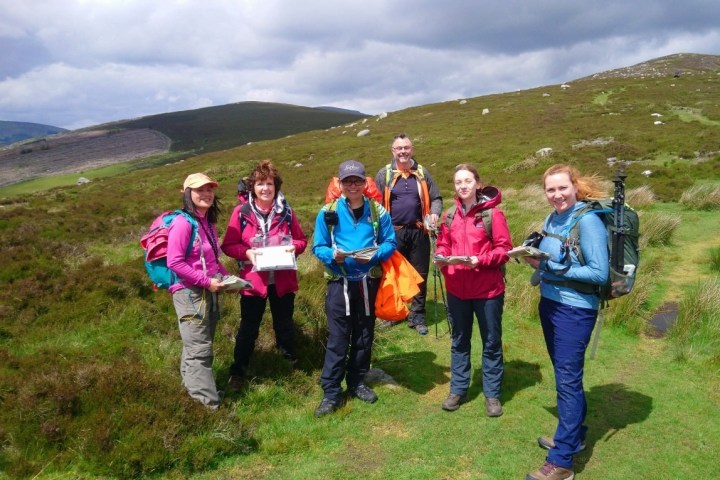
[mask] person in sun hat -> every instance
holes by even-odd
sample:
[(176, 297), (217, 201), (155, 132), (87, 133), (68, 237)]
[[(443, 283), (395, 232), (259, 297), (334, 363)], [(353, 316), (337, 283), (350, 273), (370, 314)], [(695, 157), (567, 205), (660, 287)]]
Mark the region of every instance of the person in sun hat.
[[(548, 260), (524, 256), (525, 261), (539, 272), (540, 295), (539, 314), (546, 346), (554, 369), (557, 401), (558, 423), (553, 436), (542, 436), (537, 439), (539, 447), (549, 450), (544, 465), (526, 476), (526, 480), (569, 480), (574, 478), (573, 456), (585, 448), (587, 427), (584, 423), (587, 412), (587, 404), (583, 384), (585, 354), (597, 319), (600, 302), (597, 286), (605, 283), (609, 275), (607, 239), (607, 230), (598, 215), (584, 215), (578, 222), (580, 234), (579, 242), (568, 243), (563, 231), (574, 221), (575, 213), (583, 208), (587, 199), (599, 199), (607, 196), (596, 177), (581, 176), (577, 169), (569, 165), (557, 164), (547, 169), (543, 176), (543, 185), (546, 198), (553, 210), (544, 223), (544, 236), (537, 248), (552, 255)], [(580, 261), (581, 254), (585, 261)]]
[[(316, 418), (335, 412), (343, 403), (342, 380), (346, 382), (349, 395), (367, 403), (375, 403), (377, 395), (364, 381), (370, 365), (375, 319), (374, 306), (382, 272), (380, 263), (388, 259), (396, 249), (395, 233), (389, 215), (381, 205), (363, 195), (366, 179), (364, 164), (354, 160), (348, 160), (340, 164), (338, 177), (342, 191), (341, 197), (325, 205), (318, 214), (315, 223), (313, 253), (326, 267), (327, 286), (325, 309), (328, 325), (328, 337), (323, 367), (320, 379), (324, 395), (315, 412)], [(353, 258), (342, 253), (367, 247), (378, 247), (370, 258)]]
[(193, 244), (189, 246), (193, 227), (184, 215), (177, 215), (168, 227), (167, 266), (178, 276), (178, 282), (169, 287), (178, 319), (179, 329), (183, 344), (180, 367), (183, 384), (191, 397), (211, 409), (219, 409), (223, 394), (217, 390), (212, 368), (213, 360), (213, 341), (217, 323), (220, 317), (218, 295), (224, 288), (221, 282), (227, 272), (219, 260), (220, 254), (216, 227), (219, 211), (219, 203), (215, 193), (218, 183), (203, 173), (195, 173), (187, 176), (183, 184), (183, 210), (195, 219), (198, 225)]

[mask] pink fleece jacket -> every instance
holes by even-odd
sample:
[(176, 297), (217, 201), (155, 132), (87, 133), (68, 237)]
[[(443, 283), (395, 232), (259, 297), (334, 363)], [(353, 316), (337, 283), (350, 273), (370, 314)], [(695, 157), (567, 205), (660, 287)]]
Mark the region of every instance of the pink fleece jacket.
[[(208, 223), (205, 217), (196, 217), (198, 224), (197, 234), (193, 245), (186, 259), (185, 255), (190, 239), (192, 228), (189, 222), (181, 214), (173, 219), (168, 229), (168, 240), (167, 263), (169, 268), (178, 275), (182, 283), (177, 283), (170, 286), (169, 291), (172, 293), (181, 289), (185, 286), (197, 286), (206, 288), (210, 286), (212, 277), (217, 274), (227, 275), (227, 271), (218, 260), (213, 251), (212, 244), (207, 234), (213, 235), (215, 244), (219, 245), (215, 225)], [(202, 248), (206, 268), (204, 273), (199, 249)]]

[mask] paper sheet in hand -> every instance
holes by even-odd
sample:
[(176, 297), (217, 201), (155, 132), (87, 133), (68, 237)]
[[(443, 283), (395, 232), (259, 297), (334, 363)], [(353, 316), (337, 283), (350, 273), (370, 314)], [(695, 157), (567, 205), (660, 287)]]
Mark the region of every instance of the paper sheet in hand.
[(467, 263), (471, 262), (471, 258), (468, 256), (448, 256), (436, 255), (434, 258), (435, 261), (442, 262), (452, 265), (456, 265), (462, 263)]
[(507, 252), (508, 256), (512, 258), (527, 257), (531, 257), (535, 258), (546, 259), (550, 258), (549, 254), (543, 251), (531, 246), (518, 246)]
[(222, 279), (222, 284), (228, 287), (224, 290), (227, 291), (240, 290), (245, 289), (252, 288), (252, 284), (250, 282), (240, 278), (234, 275), (229, 275)]
[(255, 271), (281, 270), (296, 270), (297, 266), (294, 251), (288, 251), (288, 246), (270, 246), (256, 249), (255, 262)]
[(338, 248), (338, 253), (344, 256), (356, 259), (365, 259), (370, 260), (378, 249), (378, 247), (368, 247), (364, 248), (350, 251), (345, 251)]

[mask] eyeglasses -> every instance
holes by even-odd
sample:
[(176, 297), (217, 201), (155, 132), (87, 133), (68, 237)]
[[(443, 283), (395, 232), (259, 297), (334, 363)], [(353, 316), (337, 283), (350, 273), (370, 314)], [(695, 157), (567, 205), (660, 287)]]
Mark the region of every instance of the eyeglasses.
[(409, 146), (397, 146), (393, 147), (392, 146), (393, 150), (398, 151), (408, 150), (408, 151), (413, 149), (413, 146), (411, 145)]
[(364, 179), (344, 179), (340, 182), (345, 186), (360, 186), (364, 185), (366, 180)]

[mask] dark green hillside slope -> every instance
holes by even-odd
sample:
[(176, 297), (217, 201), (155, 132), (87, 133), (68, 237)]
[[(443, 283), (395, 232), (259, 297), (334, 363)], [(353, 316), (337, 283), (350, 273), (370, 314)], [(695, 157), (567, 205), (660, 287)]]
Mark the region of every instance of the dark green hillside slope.
[(242, 102), (233, 104), (149, 116), (133, 120), (119, 122), (115, 124), (121, 128), (150, 128), (160, 131), (172, 139), (172, 151), (200, 150), (213, 151), (234, 147), (246, 143), (279, 138), (301, 132), (338, 126), (362, 119), (365, 115), (323, 109), (273, 103), (257, 102)]

